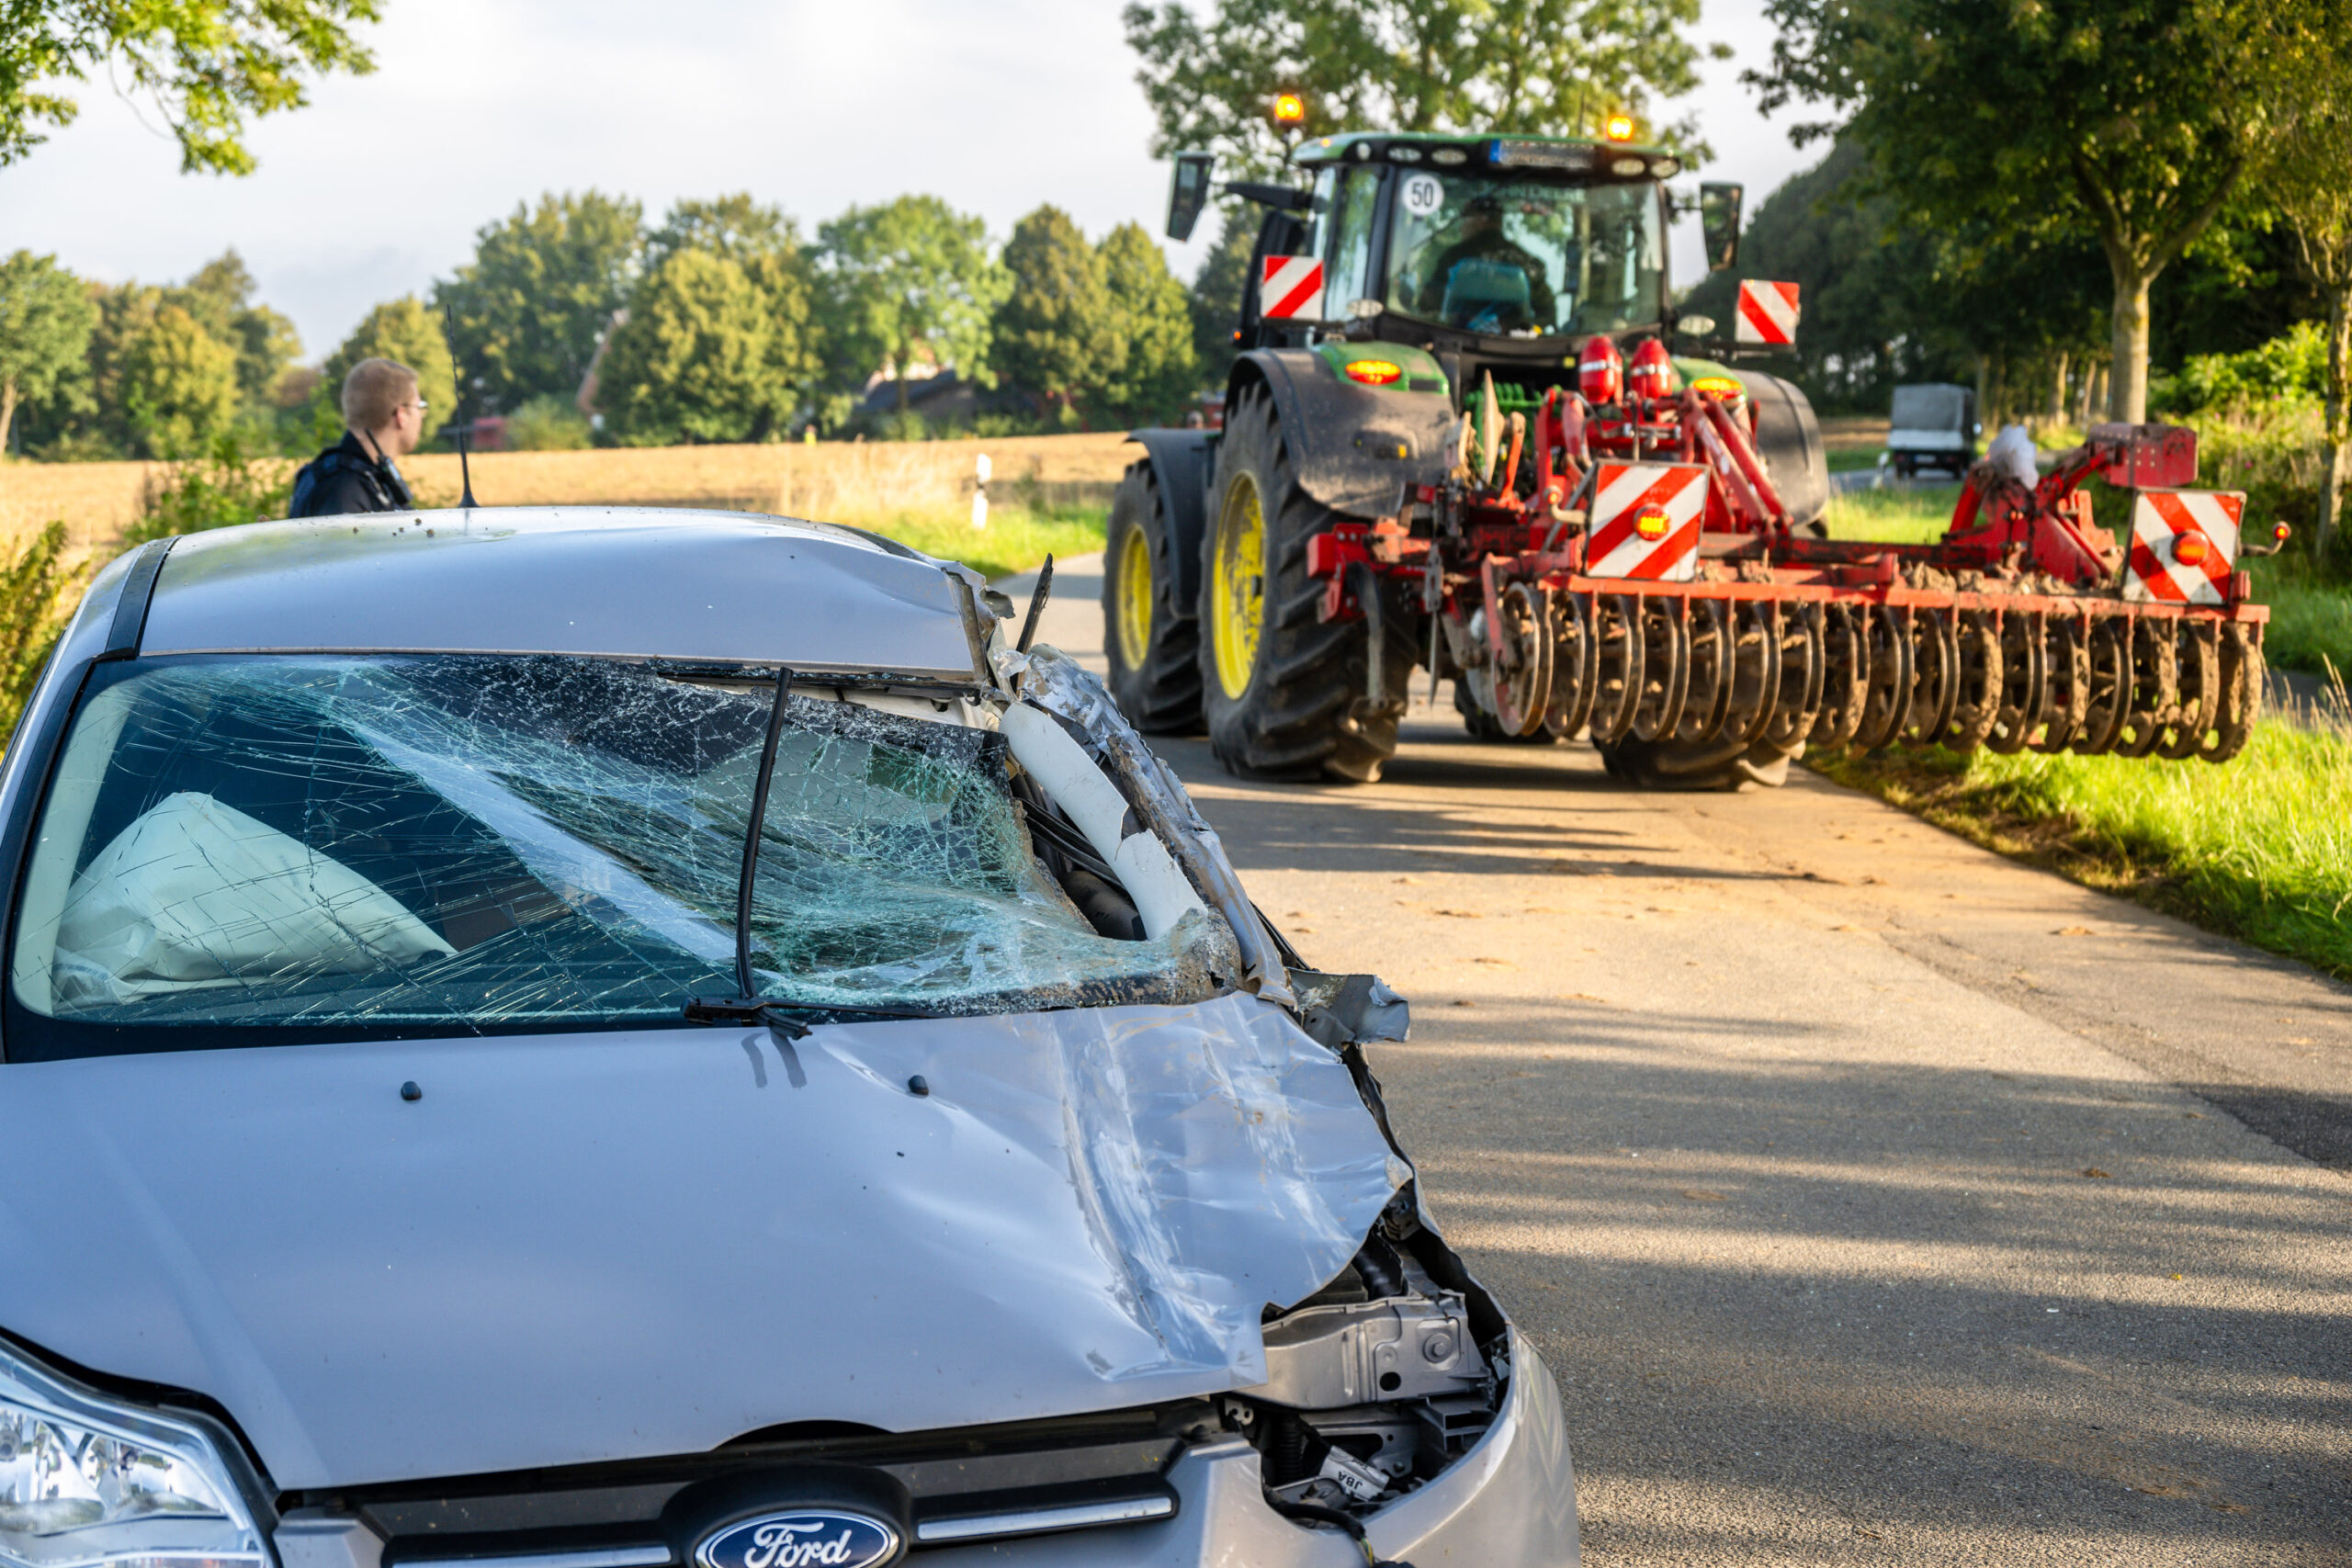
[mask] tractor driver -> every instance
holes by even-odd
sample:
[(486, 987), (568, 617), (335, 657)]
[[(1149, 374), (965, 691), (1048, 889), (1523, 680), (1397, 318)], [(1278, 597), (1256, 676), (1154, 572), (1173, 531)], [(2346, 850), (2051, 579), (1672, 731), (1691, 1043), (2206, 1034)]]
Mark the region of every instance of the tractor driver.
[[(1423, 318), (1476, 330), (1503, 331), (1532, 326), (1540, 332), (1554, 330), (1556, 305), (1543, 261), (1510, 238), (1505, 230), (1503, 198), (1490, 192), (1473, 197), (1464, 207), (1460, 236), (1438, 254), (1430, 266), (1415, 302), (1415, 312)], [(1523, 308), (1517, 293), (1522, 278), (1525, 292)]]

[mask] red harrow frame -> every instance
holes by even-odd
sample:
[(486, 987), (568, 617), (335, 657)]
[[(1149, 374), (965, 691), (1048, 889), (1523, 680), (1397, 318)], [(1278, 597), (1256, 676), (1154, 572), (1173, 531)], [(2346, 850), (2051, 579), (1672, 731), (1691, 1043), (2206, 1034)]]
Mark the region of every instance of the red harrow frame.
[[(1443, 483), (1407, 489), (1396, 516), (1339, 525), (1310, 541), (1308, 570), (1325, 581), (1324, 619), (1373, 616), (1373, 647), (1382, 647), (1383, 591), (1414, 596), (1433, 626), (1425, 658), (1433, 674), (1461, 678), (1504, 734), (1725, 747), (1925, 745), (2228, 761), (2245, 746), (2260, 708), (2265, 606), (2249, 603), (2240, 557), (2275, 552), (2287, 529), (2256, 549), (2240, 542), (2243, 494), (2195, 491), (2194, 433), (2165, 425), (2101, 425), (2033, 484), (1982, 461), (1968, 473), (1948, 533), (1933, 545), (1831, 540), (1789, 524), (1732, 383), (1677, 389), (1661, 355), (1634, 356), (1635, 378), (1665, 394), (1595, 403), (1561, 386), (1504, 425), (1488, 383), (1481, 421), (1459, 425), (1458, 463)], [(2096, 473), (2131, 491), (2133, 535), (2127, 547), (2096, 522), (2082, 481)], [(1401, 708), (1372, 659), (1370, 701)]]

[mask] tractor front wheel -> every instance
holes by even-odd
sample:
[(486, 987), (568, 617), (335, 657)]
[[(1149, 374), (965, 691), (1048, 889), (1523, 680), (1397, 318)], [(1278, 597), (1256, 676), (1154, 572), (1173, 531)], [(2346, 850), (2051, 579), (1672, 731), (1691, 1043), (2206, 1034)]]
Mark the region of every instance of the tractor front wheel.
[(1159, 734), (1196, 734), (1202, 718), (1198, 621), (1178, 612), (1172, 538), (1166, 502), (1150, 461), (1130, 464), (1114, 493), (1107, 530), (1102, 595), (1110, 689), (1124, 715), (1142, 732)]
[(1227, 769), (1243, 776), (1373, 783), (1392, 753), (1413, 660), (1410, 640), (1393, 624), (1385, 635), (1381, 703), (1371, 701), (1366, 619), (1320, 620), (1325, 584), (1307, 571), (1307, 542), (1339, 516), (1309, 497), (1300, 484), (1270, 397), (1262, 387), (1244, 391), (1230, 409), (1219, 447), (1201, 574), (1199, 659), (1203, 707), (1213, 749)]

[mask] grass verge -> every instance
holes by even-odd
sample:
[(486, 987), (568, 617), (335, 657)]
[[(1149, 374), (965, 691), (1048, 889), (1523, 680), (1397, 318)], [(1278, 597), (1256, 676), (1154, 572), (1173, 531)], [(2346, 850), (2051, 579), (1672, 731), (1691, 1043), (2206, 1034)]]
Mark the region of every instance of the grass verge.
[(1808, 763), (1834, 781), (1865, 791), (1996, 851), (2352, 981), (2352, 728), (2265, 722), (2239, 758), (2225, 765), (2098, 757), (1889, 752), (1869, 757), (1816, 755)]
[(967, 513), (913, 509), (873, 515), (842, 514), (831, 519), (881, 534), (931, 555), (965, 563), (991, 579), (1035, 569), (1049, 552), (1060, 560), (1103, 548), (1108, 508), (1080, 504), (1031, 507), (1012, 503), (991, 508), (986, 530), (974, 530)]
[[(2222, 767), (2194, 761), (1905, 750), (1870, 756), (1815, 755), (1807, 762), (1831, 780), (1868, 792), (1996, 851), (2177, 916), (2212, 931), (2307, 963), (2339, 978), (2352, 979), (2352, 728), (2322, 720), (2261, 723), (2245, 753)], [(2265, 651), (2282, 668), (2352, 670), (2352, 590), (2323, 580), (2301, 559), (2288, 557), (2251, 562), (2257, 599), (2273, 606)], [(1833, 536), (1927, 543), (1946, 528), (1958, 491), (1955, 485), (1860, 491), (1834, 497), (1827, 520)]]

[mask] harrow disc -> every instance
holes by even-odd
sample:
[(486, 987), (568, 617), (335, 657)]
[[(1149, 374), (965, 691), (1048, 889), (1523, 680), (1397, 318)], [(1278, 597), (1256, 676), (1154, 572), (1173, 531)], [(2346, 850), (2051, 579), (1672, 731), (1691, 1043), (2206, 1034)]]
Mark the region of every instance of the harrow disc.
[(2172, 627), (2157, 617), (2135, 616), (2131, 618), (2130, 639), (2132, 694), (2122, 733), (2112, 749), (2115, 754), (2135, 759), (2147, 757), (2159, 743), (2177, 713), (2179, 697), (2177, 648)]
[(2182, 620), (2177, 623), (2176, 657), (2178, 673), (2179, 702), (2174, 724), (2156, 750), (2158, 754), (2169, 760), (2182, 760), (2203, 753), (2222, 707), (2222, 680), (2218, 626), (2211, 620)]
[(1820, 707), (1810, 738), (1815, 745), (1824, 747), (1842, 747), (1854, 739), (1863, 721), (1871, 674), (1870, 633), (1863, 610), (1850, 604), (1834, 604), (1824, 607), (1823, 637), (1824, 673)]
[(1936, 739), (1948, 748), (1965, 754), (1984, 745), (1997, 722), (2004, 687), (2004, 661), (2001, 637), (1985, 614), (1972, 610), (1958, 616), (1955, 630), (1957, 656), (1955, 699)]
[(1714, 739), (1723, 727), (1732, 694), (1731, 621), (1722, 602), (1709, 597), (1689, 601), (1690, 614), (1689, 674), (1685, 703), (1673, 736), (1675, 740), (1703, 743)]
[(1498, 638), (1503, 652), (1492, 686), (1497, 722), (1507, 737), (1532, 736), (1544, 724), (1555, 663), (1555, 632), (1550, 621), (1547, 595), (1527, 584), (1514, 582), (1504, 590), (1497, 608)]
[(2082, 755), (2108, 754), (2113, 750), (2130, 714), (2133, 698), (2133, 670), (2131, 621), (2122, 616), (2106, 616), (2094, 623), (2087, 640), (2086, 659), (2090, 673), (2086, 694), (2086, 718), (2072, 741), (2072, 750)]
[(2233, 622), (2222, 629), (2220, 649), (2219, 711), (2211, 740), (2196, 753), (2203, 760), (2217, 763), (2230, 761), (2245, 748), (2258, 718), (2263, 699), (2265, 662), (2260, 645), (2250, 627)]
[(1860, 720), (1852, 742), (1863, 750), (1876, 750), (1893, 743), (1902, 730), (1911, 700), (1915, 681), (1913, 630), (1908, 623), (1908, 612), (1882, 604), (1871, 609), (1866, 628), (1868, 659)]
[(1630, 731), (1636, 740), (1656, 741), (1673, 733), (1681, 717), (1688, 693), (1691, 649), (1689, 622), (1683, 601), (1653, 596), (1641, 597), (1641, 631), (1644, 649), (1641, 689)]
[(2064, 751), (2082, 730), (2088, 714), (2091, 685), (2090, 654), (2083, 625), (2070, 616), (2046, 618), (2042, 651), (2044, 670), (2043, 728), (2041, 735), (2030, 742), (2034, 750), (2047, 754)]
[(1555, 637), (1551, 685), (1544, 716), (1544, 727), (1555, 738), (1570, 739), (1589, 723), (1597, 688), (1597, 649), (1591, 601), (1588, 595), (1566, 593), (1556, 596), (1550, 609)]
[(2042, 721), (2049, 695), (2045, 652), (2044, 619), (2039, 613), (2010, 613), (2003, 615), (1998, 632), (2002, 667), (2000, 695), (1992, 728), (1984, 739), (1987, 749), (1998, 754), (2013, 754), (2024, 749)]
[(1923, 746), (1934, 744), (1951, 720), (1961, 687), (1958, 677), (1959, 649), (1953, 620), (1949, 611), (1924, 609), (1912, 612), (1912, 646), (1914, 678), (1905, 714), (1899, 729), (1899, 738), (1906, 744)]
[(1792, 607), (1793, 613), (1782, 616), (1781, 639), (1781, 680), (1765, 740), (1779, 750), (1792, 752), (1804, 745), (1815, 727), (1822, 703), (1826, 666), (1824, 624), (1819, 604), (1810, 602)]
[(1724, 723), (1714, 739), (1746, 748), (1762, 739), (1775, 715), (1781, 681), (1781, 631), (1777, 604), (1742, 599), (1735, 604), (1730, 691)]
[(1645, 643), (1641, 627), (1642, 613), (1637, 595), (1611, 594), (1600, 597), (1595, 607), (1598, 671), (1594, 705), (1589, 720), (1591, 739), (1600, 745), (1620, 742), (1629, 734), (1639, 709), (1645, 673)]

